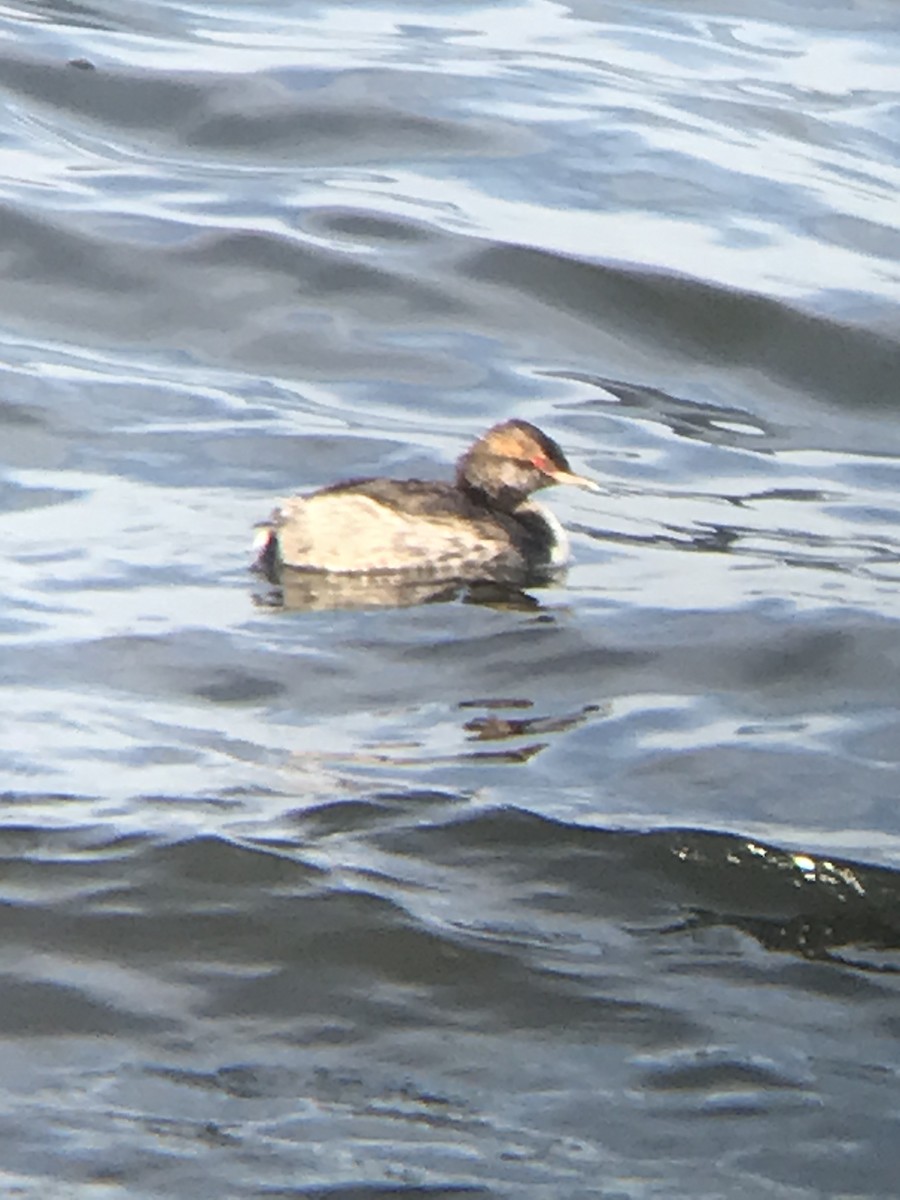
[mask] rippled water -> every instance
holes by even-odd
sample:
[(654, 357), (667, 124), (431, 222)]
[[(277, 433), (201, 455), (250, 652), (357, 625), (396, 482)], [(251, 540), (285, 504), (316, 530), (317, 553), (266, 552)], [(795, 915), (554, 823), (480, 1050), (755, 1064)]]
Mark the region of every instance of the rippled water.
[[(898, 25), (893, 4), (623, 6), (576, 3), (106, 3), (1, 8), (0, 302), (3, 739), (0, 1183), (10, 1197), (500, 1196), (777, 1199), (896, 1196), (900, 867), (898, 668), (900, 548)], [(572, 537), (575, 565), (560, 585), (515, 597), (474, 592), (415, 607), (277, 607), (248, 569), (251, 528), (281, 494), (364, 473), (445, 477), (459, 451), (490, 422), (515, 415), (540, 423), (607, 492), (550, 496)]]

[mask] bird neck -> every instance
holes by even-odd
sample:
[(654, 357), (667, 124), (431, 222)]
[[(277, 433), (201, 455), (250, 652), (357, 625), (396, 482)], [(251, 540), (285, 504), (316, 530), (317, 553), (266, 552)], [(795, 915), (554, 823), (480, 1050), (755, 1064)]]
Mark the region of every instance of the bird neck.
[(481, 507), (512, 513), (527, 501), (529, 493), (500, 479), (473, 479), (463, 475), (458, 481), (459, 488), (471, 501)]

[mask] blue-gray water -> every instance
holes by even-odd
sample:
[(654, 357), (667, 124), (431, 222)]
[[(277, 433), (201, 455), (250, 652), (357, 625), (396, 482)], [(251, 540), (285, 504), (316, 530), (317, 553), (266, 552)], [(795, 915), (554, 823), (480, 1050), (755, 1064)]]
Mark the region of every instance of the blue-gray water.
[[(0, 9), (0, 310), (2, 778), (0, 825), (0, 1192), (25, 1199), (488, 1196), (624, 1200), (808, 1200), (897, 1196), (900, 924), (900, 599), (900, 221), (900, 28), (894, 3), (753, 4), (372, 3), (34, 2)], [(607, 492), (549, 497), (572, 536), (575, 565), (560, 585), (511, 600), (466, 595), (418, 607), (277, 609), (247, 568), (252, 527), (282, 494), (355, 474), (442, 476), (473, 435), (513, 414), (541, 424)]]

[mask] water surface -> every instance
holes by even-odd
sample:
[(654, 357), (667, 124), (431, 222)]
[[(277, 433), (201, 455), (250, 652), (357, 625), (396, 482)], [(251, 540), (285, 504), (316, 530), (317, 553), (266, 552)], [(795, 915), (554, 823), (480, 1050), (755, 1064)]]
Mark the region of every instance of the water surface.
[[(131, 4), (9, 5), (1, 11), (0, 345), (3, 733), (0, 1181), (11, 1196), (517, 1196), (633, 1198), (894, 1197), (897, 1177), (898, 713), (898, 298), (897, 13), (888, 5), (622, 6), (587, 3)], [(279, 609), (247, 570), (251, 529), (281, 494), (367, 473), (443, 477), (475, 434), (510, 415), (536, 421), (606, 493), (559, 492), (548, 500), (571, 533), (575, 563), (564, 581), (519, 597), (461, 593), (421, 606)]]

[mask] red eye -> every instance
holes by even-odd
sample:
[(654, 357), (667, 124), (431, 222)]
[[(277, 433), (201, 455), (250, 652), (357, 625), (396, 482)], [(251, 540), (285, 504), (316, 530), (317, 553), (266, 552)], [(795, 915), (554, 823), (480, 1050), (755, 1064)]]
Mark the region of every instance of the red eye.
[(532, 465), (539, 470), (546, 473), (550, 468), (550, 462), (546, 455), (537, 452), (530, 460)]

